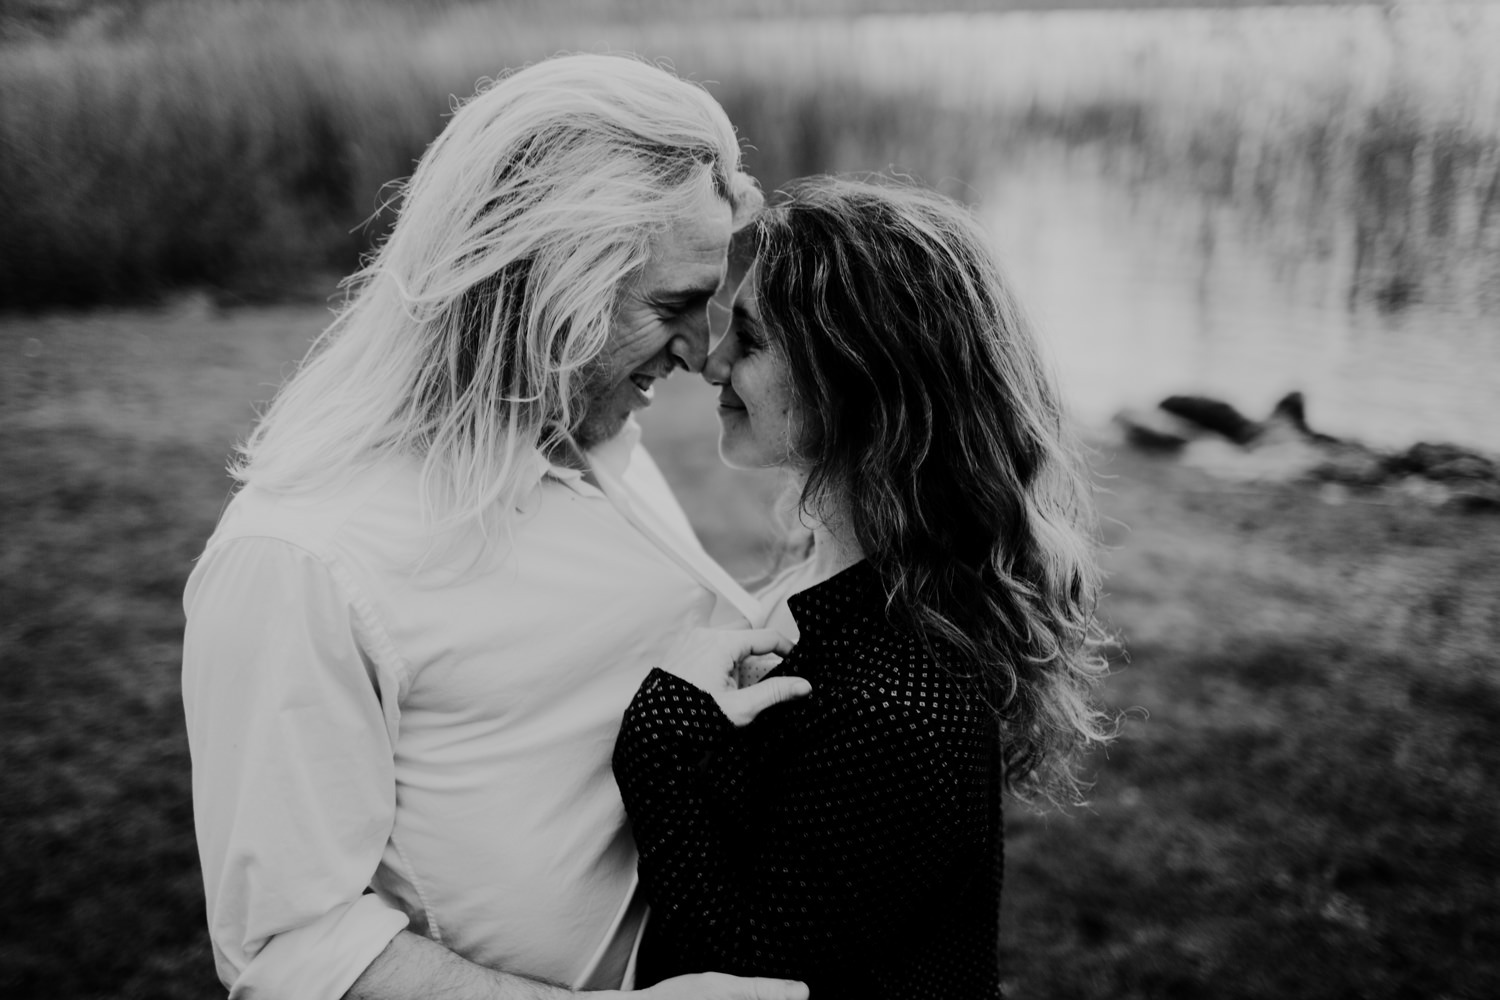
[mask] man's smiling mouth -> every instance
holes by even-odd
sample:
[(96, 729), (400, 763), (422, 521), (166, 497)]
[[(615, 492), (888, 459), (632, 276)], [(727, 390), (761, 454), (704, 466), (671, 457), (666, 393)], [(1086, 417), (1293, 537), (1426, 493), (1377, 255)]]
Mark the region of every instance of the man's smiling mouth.
[(649, 400), (654, 396), (654, 386), (657, 380), (656, 377), (640, 373), (636, 373), (629, 376), (630, 382), (638, 389), (642, 396)]

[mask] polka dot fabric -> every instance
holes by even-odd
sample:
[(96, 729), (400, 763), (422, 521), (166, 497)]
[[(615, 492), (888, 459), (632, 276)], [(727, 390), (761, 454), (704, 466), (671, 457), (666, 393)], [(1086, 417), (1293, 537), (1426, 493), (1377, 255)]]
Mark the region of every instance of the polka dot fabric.
[(626, 713), (613, 764), (640, 850), (641, 879), (652, 909), (639, 962), (641, 986), (681, 973), (709, 971), (801, 979), (815, 1000), (887, 998), (961, 1000), (1000, 997), (997, 945), (1003, 859), (998, 729), (958, 653), (890, 621), (876, 572), (863, 562), (790, 600), (803, 637), (774, 674), (804, 676), (814, 685), (811, 697), (772, 708), (749, 726), (736, 730), (706, 693), (658, 669), (649, 674)]

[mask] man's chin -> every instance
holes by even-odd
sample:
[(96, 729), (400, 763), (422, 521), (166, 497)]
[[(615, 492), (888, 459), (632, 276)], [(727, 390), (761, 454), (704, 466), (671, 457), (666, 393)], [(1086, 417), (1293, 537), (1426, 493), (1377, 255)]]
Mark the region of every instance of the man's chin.
[(619, 434), (633, 414), (643, 410), (651, 405), (652, 398), (628, 380), (616, 385), (611, 391), (589, 397), (584, 417), (575, 426), (574, 437), (581, 447), (588, 449), (609, 440)]
[(595, 447), (615, 437), (622, 431), (630, 416), (630, 412), (626, 411), (605, 417), (587, 417), (574, 429), (574, 437), (580, 448), (587, 450)]

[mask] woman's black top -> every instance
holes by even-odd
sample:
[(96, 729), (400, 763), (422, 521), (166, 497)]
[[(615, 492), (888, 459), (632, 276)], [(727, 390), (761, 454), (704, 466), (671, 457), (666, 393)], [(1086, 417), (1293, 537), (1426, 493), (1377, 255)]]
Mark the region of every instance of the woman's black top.
[(789, 599), (802, 639), (774, 673), (809, 679), (812, 695), (768, 710), (749, 726), (736, 729), (702, 690), (662, 670), (652, 670), (627, 711), (614, 753), (614, 768), (639, 846), (641, 883), (652, 908), (639, 961), (638, 986), (692, 971), (802, 979), (816, 1000), (840, 997), (963, 1000), (999, 997), (998, 922), (1003, 865), (999, 729), (968, 664), (950, 647), (891, 620), (877, 574), (865, 562)]

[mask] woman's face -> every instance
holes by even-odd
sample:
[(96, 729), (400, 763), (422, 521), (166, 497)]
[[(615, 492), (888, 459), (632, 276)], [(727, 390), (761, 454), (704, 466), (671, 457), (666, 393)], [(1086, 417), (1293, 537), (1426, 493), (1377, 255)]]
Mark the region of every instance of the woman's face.
[(738, 289), (729, 330), (710, 355), (703, 371), (705, 379), (720, 388), (718, 415), (721, 423), (720, 454), (726, 464), (736, 468), (778, 468), (805, 469), (797, 450), (801, 424), (793, 397), (789, 370), (784, 354), (763, 328), (756, 298), (756, 275), (753, 267)]

